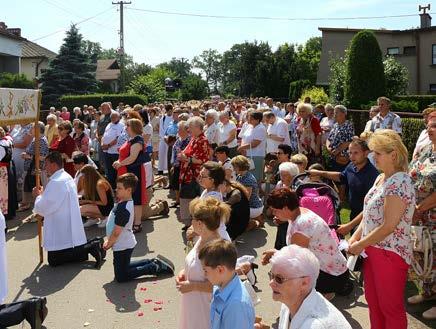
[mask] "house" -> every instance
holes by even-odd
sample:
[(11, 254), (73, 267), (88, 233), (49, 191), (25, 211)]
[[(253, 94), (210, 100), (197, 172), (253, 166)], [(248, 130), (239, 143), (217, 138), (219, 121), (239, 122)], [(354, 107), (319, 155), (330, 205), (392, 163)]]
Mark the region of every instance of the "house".
[(107, 59), (103, 60), (97, 60), (96, 79), (103, 83), (103, 89), (110, 91), (115, 93), (119, 91), (120, 68), (116, 59)]
[[(421, 94), (436, 93), (436, 26), (431, 26), (431, 16), (425, 12), (421, 15), (421, 24), (420, 28), (405, 30), (387, 30), (381, 29), (373, 31), (377, 39), (383, 55), (392, 55), (401, 63), (406, 66), (409, 72), (409, 81), (408, 92), (412, 94)], [(330, 68), (329, 61), (333, 58), (342, 57), (350, 42), (354, 35), (363, 29), (334, 28), (320, 27), (319, 29), (322, 33), (322, 47), (321, 58), (317, 76), (317, 84), (322, 85), (329, 85)]]
[(37, 44), (26, 39), (21, 36), (21, 29), (17, 28), (8, 28), (4, 22), (0, 22), (0, 72), (19, 73), (25, 74), (28, 79), (33, 80), (39, 78), (43, 70), (47, 68), (49, 61), (55, 57), (57, 54)]

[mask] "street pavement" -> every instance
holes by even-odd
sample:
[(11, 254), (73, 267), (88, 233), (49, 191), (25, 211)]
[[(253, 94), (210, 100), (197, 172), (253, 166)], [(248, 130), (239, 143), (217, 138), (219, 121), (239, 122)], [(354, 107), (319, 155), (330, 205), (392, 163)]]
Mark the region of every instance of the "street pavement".
[[(18, 219), (7, 223), (10, 228), (7, 237), (9, 291), (7, 302), (15, 301), (33, 296), (47, 296), (48, 316), (44, 324), (46, 329), (77, 329), (82, 328), (97, 329), (134, 329), (177, 328), (179, 314), (179, 294), (175, 287), (174, 277), (144, 277), (128, 283), (119, 284), (113, 281), (112, 252), (108, 252), (106, 261), (100, 270), (93, 268), (94, 263), (91, 258), (88, 262), (66, 265), (55, 268), (49, 267), (46, 261), (42, 264), (38, 264), (37, 236), (37, 223), (22, 224)], [(177, 272), (183, 268), (185, 255), (181, 225), (176, 219), (175, 210), (171, 209), (169, 216), (143, 222), (143, 231), (136, 235), (138, 243), (133, 254), (134, 259), (151, 258), (159, 253), (171, 259), (175, 264)], [(353, 328), (370, 328), (367, 308), (362, 289), (358, 286), (350, 297), (335, 297), (333, 302), (343, 313)], [(277, 327), (280, 305), (272, 300), (267, 273), (271, 267), (260, 265), (256, 273), (258, 278), (258, 295), (262, 302), (256, 306), (256, 315), (262, 317), (264, 322), (273, 328)], [(273, 247), (276, 228), (268, 222), (264, 229), (246, 233), (237, 241), (238, 255), (248, 254), (260, 257), (263, 251)], [(415, 318), (419, 312), (413, 308), (409, 314), (409, 328), (431, 328)], [(94, 227), (86, 230), (88, 238), (104, 234), (104, 230)], [(168, 199), (168, 190), (156, 190), (155, 195), (161, 199)], [(31, 328), (26, 323), (13, 328)], [(29, 213), (24, 213), (18, 218), (23, 218)]]

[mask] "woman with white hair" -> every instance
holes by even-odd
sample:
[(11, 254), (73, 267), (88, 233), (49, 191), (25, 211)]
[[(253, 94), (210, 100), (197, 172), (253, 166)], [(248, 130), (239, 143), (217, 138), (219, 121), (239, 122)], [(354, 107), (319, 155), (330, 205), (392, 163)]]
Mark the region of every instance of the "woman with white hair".
[(312, 105), (305, 103), (299, 103), (297, 107), (297, 116), (298, 114), (297, 123), (298, 149), (299, 153), (306, 155), (310, 165), (319, 161), (321, 153), (321, 135), (322, 131), (318, 120), (312, 113)]
[(220, 141), (219, 130), (217, 123), (218, 121), (218, 112), (215, 110), (211, 109), (206, 112), (205, 117), (205, 122), (206, 124), (204, 128), (204, 132), (206, 137), (213, 150), (216, 146), (218, 146)]
[(277, 189), (279, 188), (286, 187), (290, 188), (292, 182), (295, 176), (299, 175), (299, 169), (297, 165), (291, 162), (284, 162), (279, 165), (278, 171), (279, 170), (280, 179), (277, 184), (275, 188)]
[(283, 303), (280, 313), (280, 317), (278, 329), (292, 329), (296, 328), (301, 329), (327, 328), (344, 329), (351, 329), (350, 325), (340, 311), (320, 294), (315, 289), (320, 269), (320, 265), (317, 258), (309, 249), (294, 245), (290, 245), (276, 252), (271, 261), (272, 268), (269, 274), (270, 282), (270, 286), (273, 292), (273, 300)]
[(49, 114), (46, 119), (47, 123), (45, 127), (44, 134), (47, 139), (49, 147), (52, 143), (52, 142), (57, 140), (59, 136), (58, 135), (58, 131), (57, 118), (55, 114)]

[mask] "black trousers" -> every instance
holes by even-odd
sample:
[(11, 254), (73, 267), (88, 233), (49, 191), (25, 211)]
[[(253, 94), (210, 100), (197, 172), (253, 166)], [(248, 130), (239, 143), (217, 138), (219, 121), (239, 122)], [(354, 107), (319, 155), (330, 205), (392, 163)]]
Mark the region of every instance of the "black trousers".
[(336, 276), (329, 274), (320, 270), (320, 272), (317, 280), (315, 289), (320, 293), (340, 293), (345, 287), (348, 283), (350, 274), (348, 268), (342, 275)]
[(13, 303), (0, 305), (0, 329), (3, 329), (7, 327), (17, 325), (24, 321), (25, 317), (26, 301), (20, 301)]
[(274, 248), (277, 250), (279, 250), (286, 246), (287, 245), (286, 242), (288, 226), (289, 225), (288, 221), (281, 223), (277, 226), (277, 230)]
[(56, 266), (61, 265), (66, 263), (87, 261), (88, 259), (89, 248), (86, 248), (87, 244), (86, 244), (72, 248), (65, 249), (54, 251), (48, 251), (48, 262), (50, 266)]

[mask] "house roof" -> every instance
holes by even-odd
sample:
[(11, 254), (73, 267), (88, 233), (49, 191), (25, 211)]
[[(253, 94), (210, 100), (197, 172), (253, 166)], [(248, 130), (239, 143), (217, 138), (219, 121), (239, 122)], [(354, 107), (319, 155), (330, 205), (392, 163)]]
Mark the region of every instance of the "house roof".
[(53, 52), (48, 49), (41, 46), (31, 41), (27, 40), (26, 39), (23, 43), (22, 50), (22, 57), (25, 58), (46, 58), (50, 59), (55, 58), (57, 54)]
[(5, 36), (11, 39), (20, 40), (26, 40), (26, 39), (22, 37), (15, 34), (11, 33), (8, 31), (4, 29), (0, 28), (0, 35)]
[(119, 78), (120, 74), (120, 69), (118, 63), (116, 59), (107, 59), (105, 60), (97, 60), (96, 78), (101, 81), (108, 80), (116, 80)]
[[(430, 26), (432, 27), (424, 28), (409, 29), (403, 30), (399, 30), (377, 29), (366, 29), (372, 31), (376, 33), (384, 33), (389, 34), (400, 33), (421, 32), (432, 31), (436, 31), (436, 26)], [(356, 33), (361, 31), (365, 29), (363, 28), (336, 28), (324, 27), (320, 27), (317, 29), (321, 31), (334, 32), (351, 32)]]

